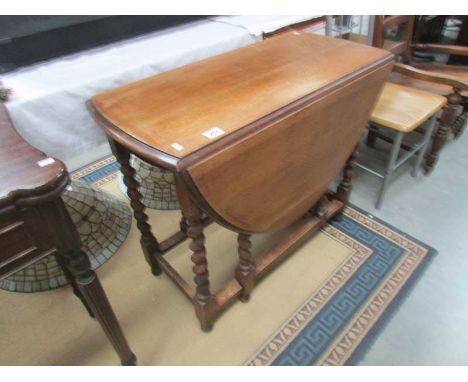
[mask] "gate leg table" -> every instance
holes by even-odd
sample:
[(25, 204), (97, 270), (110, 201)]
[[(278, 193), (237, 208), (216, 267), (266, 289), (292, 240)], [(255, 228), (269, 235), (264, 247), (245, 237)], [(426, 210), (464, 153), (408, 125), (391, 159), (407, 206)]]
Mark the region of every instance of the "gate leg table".
[[(113, 152), (119, 162), (141, 237), (143, 251), (154, 275), (164, 271), (192, 301), (203, 331), (210, 330), (219, 314), (237, 298), (247, 302), (256, 282), (342, 209), (348, 198), (357, 154), (356, 147), (378, 95), (393, 64), (393, 56), (386, 51), (346, 41), (304, 33), (292, 32), (95, 95), (87, 104), (91, 114), (107, 134)], [(149, 163), (173, 172), (179, 201), (184, 218), (181, 225), (184, 229), (160, 243), (152, 233), (135, 177), (135, 171), (129, 163), (130, 153)], [(211, 219), (238, 234), (238, 265), (233, 271), (233, 278), (219, 291), (213, 292), (210, 287), (204, 227)], [(181, 276), (162, 255), (189, 236), (194, 278), (194, 287)], [(251, 234), (284, 229), (295, 223), (294, 229), (255, 262), (251, 253)], [(328, 192), (328, 184), (344, 170), (343, 179), (336, 193)]]

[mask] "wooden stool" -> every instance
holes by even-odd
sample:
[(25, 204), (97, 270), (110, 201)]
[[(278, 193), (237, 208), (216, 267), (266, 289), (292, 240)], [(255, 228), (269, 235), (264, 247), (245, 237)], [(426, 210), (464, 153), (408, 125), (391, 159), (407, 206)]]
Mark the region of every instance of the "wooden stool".
[[(383, 183), (376, 204), (377, 209), (381, 207), (386, 192), (394, 171), (416, 154), (417, 158), (412, 173), (413, 177), (417, 175), (430, 142), (431, 136), (437, 120), (437, 115), (447, 102), (445, 97), (440, 96), (416, 89), (391, 83), (386, 83), (377, 103), (370, 116), (370, 128), (367, 140), (368, 146), (374, 146), (377, 137), (393, 144), (385, 171), (383, 174), (360, 163), (356, 165), (383, 179)], [(422, 126), (424, 124), (429, 125), (423, 130), (418, 130), (423, 133), (423, 138), (412, 146), (408, 146), (403, 143), (404, 136)], [(377, 130), (381, 127), (393, 130), (397, 134), (393, 140)], [(408, 152), (399, 158), (400, 147)]]

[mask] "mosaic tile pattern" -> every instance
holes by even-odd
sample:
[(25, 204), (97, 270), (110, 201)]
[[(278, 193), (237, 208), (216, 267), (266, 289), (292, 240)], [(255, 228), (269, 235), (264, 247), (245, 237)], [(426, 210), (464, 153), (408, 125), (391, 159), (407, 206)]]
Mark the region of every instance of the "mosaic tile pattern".
[[(92, 269), (96, 269), (110, 259), (118, 250), (126, 238), (130, 229), (131, 221), (131, 211), (126, 203), (106, 191), (93, 188), (81, 181), (76, 180), (72, 182), (71, 190), (65, 191), (62, 197), (73, 221), (80, 235), (83, 250), (89, 255)], [(14, 274), (0, 282), (0, 289), (17, 292), (33, 292), (49, 290), (68, 284), (66, 277), (53, 255), (51, 255)]]
[[(164, 210), (172, 210), (180, 208), (178, 202), (174, 177), (172, 172), (149, 164), (143, 161), (139, 158), (132, 155), (131, 162), (132, 167), (136, 170), (136, 178), (140, 185), (139, 190), (143, 197), (142, 201), (145, 206), (149, 208)], [(120, 173), (119, 178), (119, 185), (122, 191), (126, 194), (126, 188)]]

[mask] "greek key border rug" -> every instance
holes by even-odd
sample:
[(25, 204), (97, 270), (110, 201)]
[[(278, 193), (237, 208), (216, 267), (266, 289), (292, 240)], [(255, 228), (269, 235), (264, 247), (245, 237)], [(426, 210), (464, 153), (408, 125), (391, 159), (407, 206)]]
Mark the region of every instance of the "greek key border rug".
[[(352, 249), (348, 257), (325, 282), (306, 299), (297, 309), (250, 357), (246, 359), (244, 365), (351, 365), (357, 363), (387, 320), (395, 310), (422, 271), (436, 252), (435, 250), (378, 219), (351, 205), (345, 211), (344, 219), (340, 222), (332, 222), (322, 229), (322, 233)], [(118, 165), (113, 157), (109, 156), (71, 174), (73, 179), (80, 179), (96, 186), (101, 186), (116, 179), (118, 175)]]

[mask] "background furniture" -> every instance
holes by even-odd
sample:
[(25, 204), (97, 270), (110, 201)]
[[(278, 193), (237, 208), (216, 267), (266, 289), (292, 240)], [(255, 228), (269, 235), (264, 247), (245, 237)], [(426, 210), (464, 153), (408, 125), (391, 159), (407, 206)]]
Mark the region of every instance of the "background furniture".
[[(390, 81), (396, 83), (417, 88), (445, 96), (448, 99), (441, 116), (441, 120), (431, 146), (431, 150), (426, 160), (424, 167), (426, 174), (430, 174), (433, 170), (439, 157), (440, 151), (444, 145), (450, 130), (458, 137), (464, 124), (466, 112), (466, 101), (463, 107), (465, 93), (468, 89), (468, 82), (464, 79), (463, 70), (459, 68), (453, 70), (443, 65), (425, 64), (419, 64), (412, 61), (412, 47), (418, 50), (431, 49), (422, 45), (412, 45), (414, 16), (376, 16), (373, 42), (373, 46), (384, 48), (401, 57), (403, 62), (407, 66), (397, 66), (390, 77)], [(454, 49), (448, 46), (438, 51), (447, 53), (465, 52), (463, 48)]]
[[(468, 16), (459, 16), (460, 21), (461, 23), (459, 31), (454, 45), (468, 47)], [(468, 56), (451, 55), (448, 62), (450, 64), (464, 65), (468, 65)]]
[[(103, 190), (95, 188), (81, 181), (74, 180), (64, 191), (61, 197), (69, 215), (80, 236), (81, 248), (88, 255), (93, 271), (108, 261), (119, 249), (126, 238), (131, 226), (131, 214), (129, 206), (121, 199)], [(61, 266), (57, 261), (55, 256), (51, 255), (33, 263), (0, 281), (0, 289), (17, 292), (35, 292), (53, 289), (68, 284), (69, 281)]]
[(450, 16), (444, 15), (422, 15), (414, 17), (414, 22), (413, 41), (420, 43), (434, 43), (440, 42), (443, 32), (445, 26)]
[[(381, 173), (358, 162), (357, 166), (362, 168), (383, 179), (383, 181), (376, 204), (378, 210), (382, 205), (384, 197), (394, 172), (416, 154), (417, 158), (412, 173), (414, 177), (418, 174), (424, 155), (428, 148), (433, 130), (437, 120), (437, 114), (446, 103), (446, 98), (434, 94), (416, 89), (387, 82), (370, 116), (370, 129), (367, 139), (367, 145), (376, 148), (376, 140), (379, 138), (391, 143), (392, 145), (385, 172)], [(423, 138), (413, 142), (409, 145), (403, 141), (405, 136), (424, 124), (428, 124), (423, 133)], [(392, 130), (395, 135), (390, 137), (381, 130)], [(400, 148), (407, 152), (399, 158)]]
[[(102, 93), (92, 98), (88, 105), (93, 116), (107, 134), (114, 154), (121, 165), (121, 169), (141, 235), (142, 249), (154, 275), (164, 271), (192, 301), (203, 330), (210, 330), (217, 316), (237, 297), (247, 301), (255, 283), (312, 233), (341, 211), (349, 196), (353, 171), (357, 154), (356, 147), (378, 94), (393, 64), (393, 57), (385, 51), (341, 40), (294, 31), (265, 41)], [(135, 171), (129, 163), (130, 153), (173, 172), (183, 216), (180, 231), (160, 244), (152, 233), (135, 177)], [(232, 280), (216, 293), (211, 293), (203, 231), (206, 222), (204, 215), (238, 234), (239, 263)], [(163, 253), (186, 238), (185, 231), (191, 241), (195, 289), (162, 257)], [(280, 230), (297, 222), (291, 232), (260, 258), (252, 258), (250, 237), (254, 233)], [(336, 194), (327, 194), (328, 185), (344, 168), (344, 175)], [(343, 54), (349, 59), (340, 60)]]
[(31, 146), (19, 136), (11, 122), (4, 106), (0, 103), (0, 180), (0, 280), (47, 256), (56, 255), (57, 260), (63, 267), (73, 286), (75, 294), (80, 298), (91, 315), (97, 319), (114, 347), (123, 365), (134, 365), (137, 359), (130, 349), (99, 281), (95, 273), (91, 270), (89, 260), (85, 253), (81, 250), (79, 237), (61, 198), (61, 194), (69, 181), (68, 174), (62, 162), (46, 156)]

